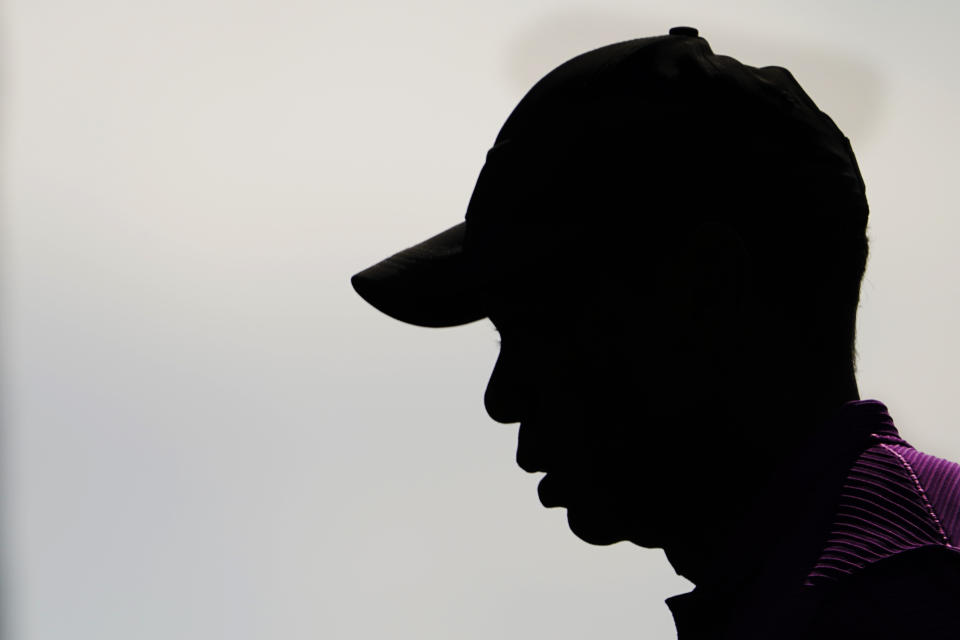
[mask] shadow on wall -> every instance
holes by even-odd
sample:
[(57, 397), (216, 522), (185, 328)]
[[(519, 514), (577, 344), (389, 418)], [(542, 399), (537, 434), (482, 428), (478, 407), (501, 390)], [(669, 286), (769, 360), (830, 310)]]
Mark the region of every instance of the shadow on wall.
[[(700, 23), (683, 23), (697, 28), (716, 54), (732, 56), (744, 64), (755, 66), (779, 66), (787, 68), (806, 90), (819, 108), (828, 114), (851, 141), (855, 151), (872, 136), (883, 109), (883, 81), (873, 66), (845, 51), (819, 48), (775, 34), (765, 34), (759, 27), (749, 30), (713, 27), (708, 19)], [(518, 29), (504, 55), (503, 64), (509, 89), (519, 91), (518, 100), (538, 80), (561, 63), (581, 53), (615, 42), (665, 33), (675, 24), (664, 22), (664, 18), (640, 13), (585, 10), (568, 10), (546, 15)]]

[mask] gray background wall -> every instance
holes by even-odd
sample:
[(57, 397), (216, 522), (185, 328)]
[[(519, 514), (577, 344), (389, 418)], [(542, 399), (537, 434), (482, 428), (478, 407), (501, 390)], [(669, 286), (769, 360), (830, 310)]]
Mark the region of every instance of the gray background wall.
[(633, 1), (344, 2), (181, 0), (161, 2), (9, 0), (3, 18), (2, 391), (3, 586), (5, 637), (20, 639), (514, 638), (675, 637), (664, 598), (690, 589), (656, 549), (589, 547), (567, 530), (563, 510), (544, 510), (536, 499), (536, 479), (513, 465), (516, 427), (495, 424), (484, 414), (481, 395), (498, 350), (490, 323), (434, 331), (396, 323), (368, 307), (348, 286), (349, 275), (461, 220), (487, 149), (512, 108), (534, 82), (565, 59), (597, 46), (692, 24), (715, 49), (749, 64), (787, 66), (852, 140), (869, 190), (872, 252), (863, 288), (858, 340), (861, 396), (885, 401), (906, 438), (921, 449), (960, 461), (960, 425), (953, 411), (960, 355), (960, 261), (955, 252), (959, 88), (953, 39), (960, 8), (951, 2), (661, 2)]

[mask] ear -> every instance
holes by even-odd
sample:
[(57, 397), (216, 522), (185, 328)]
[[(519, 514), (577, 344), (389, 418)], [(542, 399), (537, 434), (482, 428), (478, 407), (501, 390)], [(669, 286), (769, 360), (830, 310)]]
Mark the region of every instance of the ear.
[(730, 342), (742, 327), (747, 311), (746, 307), (751, 294), (751, 259), (742, 236), (732, 226), (716, 221), (707, 221), (699, 225), (678, 240), (676, 251), (662, 262), (658, 271), (659, 292), (688, 337), (692, 347), (714, 351), (725, 342)]

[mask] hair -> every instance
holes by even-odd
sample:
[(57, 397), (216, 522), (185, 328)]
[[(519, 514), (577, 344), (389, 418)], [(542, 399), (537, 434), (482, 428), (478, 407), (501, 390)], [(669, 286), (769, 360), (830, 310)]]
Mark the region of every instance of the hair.
[[(725, 187), (717, 188), (719, 205), (728, 209), (717, 213), (739, 230), (754, 261), (754, 284), (757, 298), (780, 311), (782, 332), (814, 333), (809, 355), (832, 372), (855, 374), (857, 361), (856, 344), (856, 321), (860, 300), (861, 286), (869, 254), (867, 227), (869, 212), (863, 181), (848, 139), (825, 117), (839, 135), (828, 146), (805, 125), (777, 130), (775, 135), (737, 140), (743, 146), (728, 153), (727, 164), (733, 170), (717, 172)], [(771, 131), (773, 126), (761, 121), (759, 131)]]
[[(757, 299), (778, 310), (783, 334), (818, 332), (813, 338), (810, 355), (834, 371), (842, 368), (843, 373), (856, 373), (856, 320), (860, 301), (861, 285), (869, 253), (865, 207), (862, 215), (841, 198), (831, 202), (810, 202), (803, 198), (788, 198), (769, 206), (778, 206), (778, 213), (789, 219), (822, 218), (824, 224), (809, 228), (801, 222), (794, 228), (782, 225), (778, 227), (742, 225), (738, 227), (753, 261), (754, 286)], [(765, 213), (754, 209), (754, 215)]]

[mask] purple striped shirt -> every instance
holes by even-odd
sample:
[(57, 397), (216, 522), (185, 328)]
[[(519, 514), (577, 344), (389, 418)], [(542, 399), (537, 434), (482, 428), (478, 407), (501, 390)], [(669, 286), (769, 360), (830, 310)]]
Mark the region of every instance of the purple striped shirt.
[(874, 443), (857, 458), (844, 483), (839, 506), (828, 542), (818, 562), (807, 577), (806, 585), (812, 586), (838, 580), (871, 564), (899, 553), (927, 546), (956, 547), (960, 541), (960, 465), (916, 450), (900, 437), (891, 421), (882, 423), (871, 437)]

